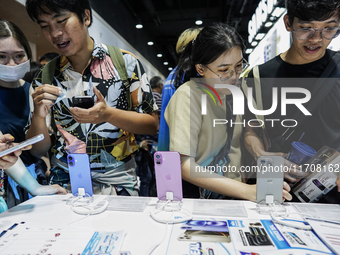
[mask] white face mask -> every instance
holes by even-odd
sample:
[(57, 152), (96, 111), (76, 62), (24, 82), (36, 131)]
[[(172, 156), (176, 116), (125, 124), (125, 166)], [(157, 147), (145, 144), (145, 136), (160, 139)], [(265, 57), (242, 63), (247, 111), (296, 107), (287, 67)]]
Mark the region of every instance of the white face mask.
[(18, 65), (14, 66), (2, 65), (0, 63), (0, 80), (2, 80), (6, 82), (13, 82), (17, 81), (22, 78), (23, 78), (25, 74), (29, 71), (30, 71), (30, 62), (28, 59), (27, 61)]

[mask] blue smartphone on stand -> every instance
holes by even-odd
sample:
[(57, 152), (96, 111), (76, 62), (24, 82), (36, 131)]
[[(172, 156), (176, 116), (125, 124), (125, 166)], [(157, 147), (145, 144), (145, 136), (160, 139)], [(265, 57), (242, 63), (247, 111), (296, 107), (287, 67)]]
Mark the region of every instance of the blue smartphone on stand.
[(74, 196), (78, 196), (78, 189), (80, 188), (84, 188), (85, 192), (85, 196), (92, 196), (93, 194), (93, 190), (91, 173), (89, 157), (87, 154), (69, 154), (67, 157), (68, 161), (69, 171), (71, 186), (72, 193)]

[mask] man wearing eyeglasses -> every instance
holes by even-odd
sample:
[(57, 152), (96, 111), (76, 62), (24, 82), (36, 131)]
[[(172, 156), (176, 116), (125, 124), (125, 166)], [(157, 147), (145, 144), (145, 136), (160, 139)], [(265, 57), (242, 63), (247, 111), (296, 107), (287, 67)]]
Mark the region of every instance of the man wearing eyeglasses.
[[(280, 101), (282, 88), (304, 88), (311, 92), (319, 77), (328, 77), (324, 72), (338, 53), (327, 49), (332, 40), (340, 34), (340, 1), (330, 0), (286, 0), (287, 13), (283, 18), (286, 29), (291, 33), (291, 47), (285, 52), (280, 54), (271, 60), (259, 66), (259, 73), (263, 110), (270, 109), (275, 100), (272, 96), (273, 88), (278, 88), (278, 104), (276, 109), (272, 114), (264, 116), (265, 129), (272, 146), (267, 150), (264, 140), (259, 137), (264, 135), (260, 128), (246, 127), (244, 135), (246, 147), (256, 161), (259, 156), (270, 155), (277, 155), (285, 157), (291, 146), (291, 142), (300, 140), (317, 151), (326, 145), (340, 151), (340, 82), (336, 83), (326, 95), (315, 110), (301, 124), (297, 124), (294, 132), (287, 131), (287, 125), (282, 124), (282, 120), (295, 119), (297, 112), (302, 110), (293, 104), (287, 104), (286, 116), (282, 114)], [(306, 96), (301, 93), (287, 93), (286, 98), (292, 99), (296, 101)], [(255, 75), (254, 68), (249, 74), (247, 80), (248, 87), (252, 86), (254, 92), (255, 84), (252, 79)], [(286, 174), (286, 179), (293, 183), (300, 177)], [(315, 96), (325, 89), (326, 83), (321, 86), (309, 101), (315, 100)], [(301, 167), (285, 159), (286, 166), (299, 169)], [(257, 119), (254, 115), (246, 112), (246, 120)], [(337, 184), (340, 192), (340, 181), (338, 177)], [(254, 95), (255, 101), (260, 99)]]

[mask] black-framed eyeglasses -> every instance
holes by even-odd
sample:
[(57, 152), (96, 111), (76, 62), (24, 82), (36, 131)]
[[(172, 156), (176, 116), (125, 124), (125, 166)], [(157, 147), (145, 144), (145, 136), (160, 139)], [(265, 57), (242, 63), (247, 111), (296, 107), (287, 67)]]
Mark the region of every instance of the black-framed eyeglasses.
[(231, 78), (234, 74), (235, 72), (238, 76), (239, 75), (247, 69), (248, 66), (249, 68), (249, 64), (243, 57), (242, 62), (242, 64), (234, 69), (233, 70), (229, 70), (225, 71), (222, 75), (220, 75), (213, 71), (212, 69), (205, 65), (204, 66), (220, 78), (221, 81), (225, 81)]
[(327, 40), (331, 40), (337, 37), (340, 33), (340, 27), (328, 27), (326, 28), (321, 29), (307, 28), (301, 28), (296, 30), (292, 29), (296, 36), (298, 40), (306, 40), (311, 38), (314, 36), (315, 32), (320, 32), (320, 33), (322, 37), (323, 38)]

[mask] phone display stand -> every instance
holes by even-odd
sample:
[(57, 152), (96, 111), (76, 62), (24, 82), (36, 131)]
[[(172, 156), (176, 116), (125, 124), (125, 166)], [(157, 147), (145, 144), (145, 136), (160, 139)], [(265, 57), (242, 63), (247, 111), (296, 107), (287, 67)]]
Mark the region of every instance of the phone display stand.
[(277, 201), (273, 200), (273, 196), (271, 195), (267, 195), (266, 200), (267, 201), (263, 200), (261, 201), (256, 204), (256, 210), (259, 214), (268, 215), (272, 214), (273, 213), (278, 213), (282, 214), (286, 213), (287, 210), (286, 209), (282, 204)]
[(174, 201), (172, 200), (169, 204), (168, 200), (158, 200), (156, 204), (156, 208), (157, 210), (161, 210), (167, 212), (173, 212), (180, 211), (182, 207), (182, 201)]
[(182, 207), (182, 201), (174, 200), (173, 199), (173, 193), (171, 192), (167, 192), (166, 195), (167, 200), (159, 200), (157, 201), (155, 211), (150, 211), (150, 216), (156, 221), (160, 223), (179, 223), (193, 219), (192, 218), (192, 213), (187, 210), (183, 208)]
[(86, 191), (82, 188), (78, 188), (78, 193), (74, 194), (77, 196), (72, 195), (71, 197), (66, 200), (66, 204), (76, 206), (85, 206), (93, 202), (93, 196), (91, 196), (87, 193), (84, 192)]

